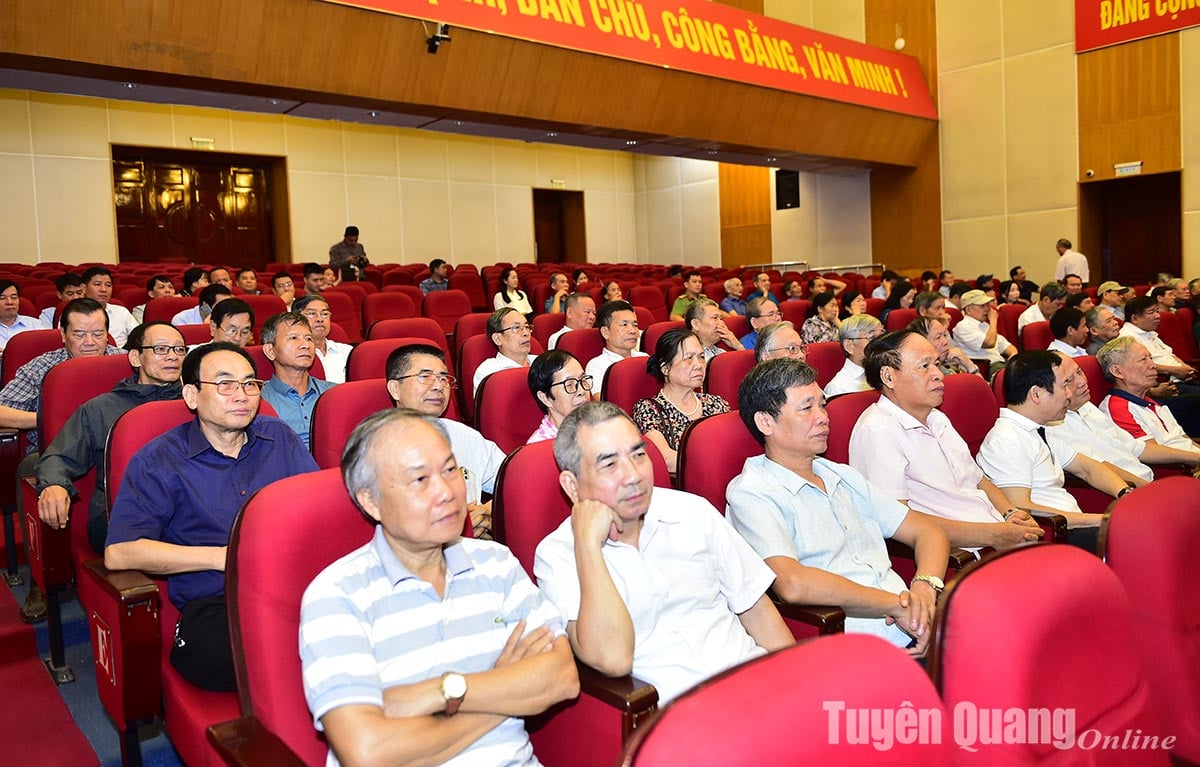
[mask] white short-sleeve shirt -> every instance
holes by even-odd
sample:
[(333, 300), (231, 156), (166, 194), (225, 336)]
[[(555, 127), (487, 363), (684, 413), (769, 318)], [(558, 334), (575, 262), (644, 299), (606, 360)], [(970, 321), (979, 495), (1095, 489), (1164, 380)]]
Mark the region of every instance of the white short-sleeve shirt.
[(1056, 441), (1063, 443), (1056, 450), (1068, 450), (1072, 448), (1096, 461), (1107, 462), (1147, 481), (1153, 480), (1153, 472), (1150, 467), (1140, 462), (1139, 458), (1145, 448), (1145, 443), (1135, 439), (1127, 432), (1120, 428), (1103, 412), (1089, 401), (1076, 411), (1068, 411), (1063, 421), (1048, 423), (1045, 428), (1052, 444)]
[(865, 370), (859, 365), (847, 358), (843, 366), (825, 387), (824, 394), (827, 399), (844, 394), (870, 390), (870, 386), (865, 379)]
[[(587, 362), (585, 369), (585, 374), (593, 378), (592, 391), (594, 395), (602, 392), (603, 383), (608, 369), (617, 362), (626, 358), (605, 347), (600, 355)], [(631, 353), (631, 357), (644, 357), (649, 356), (645, 353), (634, 349)]]
[(1047, 350), (1053, 352), (1057, 351), (1062, 353), (1069, 357), (1078, 357), (1087, 356), (1087, 350), (1079, 347), (1070, 345), (1061, 339), (1054, 339), (1047, 348)]
[[(316, 350), (322, 364), (325, 374), (324, 379), (333, 383), (344, 383), (346, 379), (346, 371), (349, 354), (353, 350), (353, 345), (326, 339), (326, 351)], [(384, 371), (380, 371), (380, 376), (384, 375)]]
[(983, 441), (976, 459), (980, 467), (991, 481), (999, 487), (1030, 487), (1032, 502), (1037, 505), (1069, 512), (1081, 512), (1075, 498), (1063, 488), (1064, 476), (1063, 467), (1073, 462), (1076, 456), (1075, 450), (1059, 441), (1043, 441), (1037, 431), (1039, 424), (1008, 408), (1002, 408), (995, 424)]
[(1033, 322), (1038, 322), (1047, 320), (1037, 303), (1033, 303), (1019, 315), (1017, 325), (1019, 335), (1024, 327)]
[[(522, 367), (521, 364), (498, 352), (494, 357), (484, 360), (475, 371), (473, 375), (473, 387), (477, 391), (483, 379), (491, 374), (502, 370)], [(536, 357), (536, 355), (528, 355), (526, 366), (530, 365)]]
[(951, 334), (959, 347), (972, 359), (986, 359), (993, 363), (1002, 363), (1004, 359), (1003, 354), (1012, 344), (1004, 337), (997, 332), (995, 346), (984, 349), (983, 344), (989, 329), (988, 323), (975, 320), (970, 317), (965, 316), (955, 326)]

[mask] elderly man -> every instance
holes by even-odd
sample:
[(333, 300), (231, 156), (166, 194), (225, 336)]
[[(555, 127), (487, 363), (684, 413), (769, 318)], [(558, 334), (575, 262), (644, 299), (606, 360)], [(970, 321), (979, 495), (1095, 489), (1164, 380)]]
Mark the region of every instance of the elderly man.
[(912, 305), (919, 317), (925, 317), (942, 321), (948, 324), (950, 320), (950, 316), (946, 309), (946, 299), (940, 293), (929, 291), (917, 293)]
[(948, 298), (950, 294), (950, 287), (954, 284), (955, 280), (953, 273), (949, 270), (942, 270), (939, 274), (938, 278), (940, 287), (938, 291), (944, 298)]
[(255, 320), (253, 310), (246, 302), (236, 298), (227, 298), (217, 303), (208, 319), (210, 334), (213, 342), (229, 342), (244, 348), (253, 343), (253, 328)]
[(102, 305), (109, 319), (108, 331), (117, 347), (123, 347), (127, 340), (129, 334), (137, 324), (130, 311), (121, 305), (109, 303), (112, 297), (113, 283), (111, 271), (104, 267), (96, 266), (88, 269), (82, 274), (86, 297), (98, 302)]
[(151, 300), (161, 297), (172, 297), (176, 295), (176, 291), (170, 277), (164, 273), (150, 277), (146, 282), (147, 302), (134, 307), (130, 312), (138, 323), (144, 322), (144, 312), (147, 304)]
[(28, 330), (38, 330), (49, 329), (39, 318), (20, 314), (20, 290), (16, 283), (10, 280), (0, 279), (0, 355), (12, 337)]
[(989, 547), (1002, 548), (1041, 538), (1041, 529), (1027, 511), (1014, 508), (1002, 492), (986, 478), (974, 461), (966, 443), (939, 408), (942, 402), (944, 375), (937, 365), (938, 353), (934, 346), (915, 330), (902, 330), (886, 334), (867, 346), (865, 368), (867, 380), (882, 396), (864, 411), (853, 427), (849, 447), (850, 465), (857, 469), (870, 483), (909, 508), (931, 516), (948, 537), (951, 546), (970, 548)]
[(957, 345), (965, 352), (970, 359), (983, 359), (988, 360), (992, 374), (1005, 365), (1008, 359), (1017, 353), (1017, 349), (1002, 335), (997, 332), (998, 310), (995, 300), (980, 290), (972, 290), (962, 295), (961, 304), (963, 319), (957, 323), (952, 332), (952, 337)]
[(807, 346), (791, 321), (784, 321), (770, 324), (761, 329), (754, 348), (756, 363), (771, 359), (782, 358), (796, 359), (802, 362), (806, 361)]
[(200, 291), (197, 306), (177, 312), (171, 319), (171, 324), (178, 326), (184, 325), (203, 324), (207, 322), (212, 313), (213, 308), (221, 301), (232, 297), (232, 290), (223, 284), (214, 282)]
[(330, 247), (328, 253), (330, 267), (339, 274), (342, 281), (354, 281), (358, 280), (362, 270), (367, 266), (368, 261), (364, 246), (359, 241), (360, 232), (357, 226), (350, 225), (345, 228), (343, 239)]
[(766, 272), (760, 272), (755, 276), (754, 283), (756, 289), (747, 297), (747, 301), (751, 300), (757, 297), (766, 297), (778, 306), (780, 303), (779, 299), (771, 292), (771, 280), (770, 275)]
[(524, 367), (528, 367), (537, 356), (530, 354), (532, 328), (523, 315), (510, 307), (504, 307), (494, 312), (487, 321), (487, 331), (492, 342), (497, 349), (495, 357), (484, 360), (473, 373), (473, 388), (477, 392), (483, 379), (492, 373), (505, 369)]
[(208, 690), (236, 690), (226, 611), (224, 570), (230, 532), (240, 507), (255, 491), (278, 479), (318, 469), (313, 459), (294, 432), (278, 419), (257, 416), (263, 382), (255, 378), (253, 361), (243, 348), (224, 342), (205, 345), (189, 353), (182, 363), (183, 399), (196, 413), (196, 418), (152, 440), (132, 457), (112, 510), (105, 550), (105, 566), (113, 570), (139, 569), (151, 574), (168, 576), (170, 599), (181, 611), (169, 660), (186, 681)]
[(423, 294), (427, 294), (434, 291), (449, 289), (448, 279), (450, 268), (448, 264), (444, 259), (436, 258), (429, 262), (430, 276), (419, 283), (419, 287)]
[(272, 276), (272, 293), (283, 301), (288, 310), (291, 310), (293, 304), (295, 299), (295, 286), (294, 281), (290, 274), (286, 271), (279, 271)]
[(550, 292), (550, 297), (545, 301), (544, 308), (544, 313), (557, 313), (563, 310), (563, 301), (571, 292), (570, 282), (567, 275), (561, 272), (556, 272), (551, 274), (549, 282)]
[(1151, 297), (1141, 296), (1130, 300), (1126, 305), (1127, 322), (1120, 329), (1119, 335), (1129, 337), (1137, 341), (1149, 351), (1159, 373), (1168, 374), (1176, 384), (1194, 381), (1197, 371), (1183, 362), (1169, 345), (1162, 341), (1157, 332), (1161, 319), (1161, 308)]
[(717, 304), (706, 298), (701, 298), (692, 304), (684, 316), (686, 327), (696, 334), (703, 348), (705, 362), (728, 350), (717, 345), (723, 343), (730, 351), (743, 348), (735, 335), (729, 329)]
[(1160, 445), (1152, 440), (1139, 440), (1118, 426), (1098, 407), (1092, 403), (1087, 376), (1076, 372), (1078, 368), (1074, 360), (1064, 361), (1069, 378), (1074, 377), (1075, 386), (1063, 421), (1047, 424), (1047, 433), (1051, 438), (1075, 447), (1092, 458), (1105, 463), (1129, 482), (1141, 485), (1154, 479), (1153, 471), (1148, 464), (1183, 464), (1194, 468), (1200, 465), (1200, 451), (1182, 450)]
[(1095, 356), (1103, 345), (1119, 336), (1120, 325), (1111, 309), (1106, 306), (1097, 306), (1085, 313), (1085, 320), (1089, 335), (1089, 340), (1086, 349), (1089, 355)]
[(1067, 296), (1077, 295), (1084, 292), (1084, 285), (1080, 276), (1074, 273), (1070, 273), (1065, 276), (1061, 282), (1066, 290)]
[(306, 318), (297, 312), (284, 312), (269, 318), (262, 329), (263, 353), (272, 362), (274, 374), (263, 386), (262, 397), (272, 405), (281, 420), (296, 432), (307, 449), (310, 445), (312, 415), (319, 397), (334, 385), (329, 381), (313, 377), (310, 372), (315, 358), (315, 343)]
[(653, 468), (645, 439), (625, 412), (609, 402), (592, 402), (577, 408), (563, 421), (554, 445), (561, 487), (573, 504), (570, 517), (536, 547), (535, 572), (540, 587), (565, 616), (572, 647), (580, 660), (613, 677), (630, 673), (655, 685), (662, 703), (711, 675), (766, 652), (795, 642), (766, 593), (775, 576), (708, 502), (690, 494), (653, 486)]
[(1049, 322), (1054, 339), (1048, 346), (1048, 351), (1059, 352), (1069, 357), (1076, 357), (1085, 356), (1089, 353), (1085, 347), (1089, 339), (1089, 332), (1084, 313), (1078, 309), (1066, 307), (1054, 313)]
[(410, 409), (441, 420), (467, 482), (467, 500), (477, 537), (485, 533), (491, 535), (491, 502), (482, 502), (483, 493), (493, 494), (496, 478), (505, 455), (496, 444), (485, 438), (476, 430), (455, 420), (443, 417), (457, 383), (453, 376), (449, 375), (443, 351), (434, 345), (415, 344), (396, 348), (388, 357), (385, 372), (388, 393), (397, 407)]
[(555, 349), (558, 341), (565, 333), (575, 330), (592, 328), (596, 323), (597, 312), (594, 299), (587, 293), (571, 293), (564, 302), (564, 311), (565, 319), (564, 326), (549, 337), (547, 345), (548, 349)]
[(316, 353), (322, 364), (325, 374), (325, 379), (331, 383), (344, 383), (346, 379), (346, 368), (349, 355), (353, 348), (351, 344), (334, 341), (328, 337), (331, 328), (332, 314), (326, 300), (320, 296), (307, 295), (299, 298), (293, 304), (292, 311), (302, 314), (308, 322), (312, 332)]
[(746, 349), (754, 349), (761, 329), (770, 324), (782, 321), (782, 315), (777, 305), (767, 298), (754, 298), (747, 305), (746, 314), (751, 330), (740, 339), (741, 346)]
[[(1102, 402), (1100, 407), (1119, 427), (1137, 439), (1182, 451), (1200, 453), (1200, 448), (1179, 421), (1172, 408), (1176, 406), (1171, 399), (1164, 400), (1166, 406), (1151, 397), (1151, 390), (1157, 382), (1157, 370), (1149, 350), (1141, 343), (1128, 336), (1121, 336), (1104, 345), (1097, 356), (1102, 371), (1113, 384), (1111, 392)], [(1173, 398), (1180, 401), (1193, 398)]]
[(1019, 336), (1022, 332), (1024, 327), (1032, 322), (1047, 321), (1052, 317), (1054, 313), (1065, 306), (1066, 300), (1066, 289), (1060, 284), (1056, 282), (1049, 282), (1041, 287), (1039, 300), (1031, 305), (1019, 315), (1017, 325)]
[(747, 302), (742, 298), (744, 287), (742, 280), (736, 276), (725, 281), (724, 286), (726, 296), (720, 303), (719, 308), (728, 316), (740, 315), (744, 316), (746, 312)]
[(878, 319), (868, 314), (859, 314), (842, 321), (839, 330), (839, 338), (846, 360), (842, 367), (826, 386), (824, 392), (826, 399), (844, 394), (869, 390), (871, 386), (866, 382), (863, 367), (866, 346), (874, 339), (883, 334), (883, 328)]
[(257, 275), (254, 269), (248, 268), (241, 268), (236, 273), (236, 284), (245, 294), (252, 295), (259, 295), (260, 291), (258, 287)]
[[(67, 525), (72, 497), (78, 494), (72, 481), (82, 478), (92, 467), (103, 468), (109, 432), (119, 417), (135, 407), (150, 402), (179, 399), (182, 395), (179, 382), (186, 349), (181, 333), (169, 323), (159, 321), (138, 325), (128, 338), (128, 358), (134, 372), (132, 376), (118, 383), (113, 389), (82, 404), (71, 416), (37, 462), (35, 469), (39, 516), (43, 522), (60, 529)], [(105, 471), (98, 470), (88, 510), (87, 535), (93, 550), (102, 553), (107, 532)]]
[[(578, 695), (578, 678), (560, 615), (531, 582), (511, 552), (499, 544), (460, 537), (466, 510), (464, 483), (444, 428), (435, 420), (404, 409), (376, 413), (356, 428), (347, 445), (342, 470), (349, 497), (377, 529), (368, 543), (326, 567), (307, 588), (301, 603), (299, 643), (306, 699), (318, 729), (324, 731), (331, 747), (328, 764), (479, 764), (538, 765), (521, 718)], [(436, 631), (413, 631), (431, 625)]]
[[(818, 457), (826, 449), (830, 423), (814, 369), (800, 361), (771, 360), (754, 367), (738, 389), (739, 413), (748, 430), (765, 449), (765, 455), (747, 458), (742, 473), (727, 486), (728, 519), (776, 574), (775, 593), (790, 603), (839, 605), (847, 612), (846, 631), (873, 634), (923, 655), (930, 638), (937, 594), (942, 588), (949, 547), (945, 534), (926, 516), (908, 509), (868, 482), (855, 469)], [(917, 574), (909, 588), (891, 568), (884, 539), (893, 538), (914, 548)]]
[(684, 274), (683, 285), (685, 292), (675, 300), (670, 311), (669, 319), (673, 321), (683, 320), (692, 306), (702, 298), (703, 283), (700, 271), (693, 270)]
[[(1082, 513), (1075, 499), (1064, 488), (1064, 469), (1081, 478), (1094, 488), (1114, 497), (1124, 495), (1133, 486), (1110, 468), (1079, 451), (1079, 447), (1045, 439), (1046, 424), (1063, 420), (1075, 388), (1075, 380), (1060, 355), (1042, 350), (1033, 350), (1017, 354), (1005, 369), (1004, 391), (1007, 404), (980, 447), (976, 460), (986, 475), (1015, 507), (1063, 514), (1068, 523), (1068, 542), (1095, 551), (1100, 515)], [(1076, 366), (1074, 376), (1082, 375)]]
[(633, 357), (644, 357), (648, 354), (637, 349), (640, 334), (636, 312), (631, 304), (622, 300), (602, 303), (596, 318), (605, 346), (598, 356), (587, 362), (585, 374), (593, 379), (593, 391), (598, 392), (602, 391), (603, 383), (608, 370), (615, 362)]
[(230, 289), (233, 287), (234, 281), (232, 275), (228, 269), (219, 266), (213, 268), (209, 274), (210, 284), (221, 285)]
[(1055, 269), (1055, 279), (1060, 282), (1064, 281), (1067, 275), (1071, 274), (1079, 276), (1084, 284), (1089, 283), (1090, 270), (1089, 263), (1085, 255), (1072, 249), (1072, 243), (1067, 238), (1057, 240), (1056, 249), (1059, 255)]
[(1106, 281), (1101, 283), (1097, 291), (1099, 302), (1098, 306), (1108, 309), (1114, 316), (1123, 321), (1125, 320), (1123, 294), (1127, 288), (1114, 281)]

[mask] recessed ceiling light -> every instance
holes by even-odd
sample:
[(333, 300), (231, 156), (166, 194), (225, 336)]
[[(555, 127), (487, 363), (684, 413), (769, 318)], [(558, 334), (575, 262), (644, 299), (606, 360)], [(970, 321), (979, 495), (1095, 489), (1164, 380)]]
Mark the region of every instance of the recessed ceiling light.
[(130, 82), (121, 83), (123, 88), (130, 89), (134, 89), (138, 87), (138, 85), (134, 83)]
[(558, 132), (547, 132), (546, 135), (547, 137), (554, 138), (558, 136)]
[(635, 140), (626, 140), (625, 144), (629, 146), (632, 146), (637, 145), (638, 142)]
[(275, 99), (273, 98), (267, 100), (270, 105), (276, 106), (280, 104), (281, 103), (279, 99)]
[(370, 117), (375, 118), (379, 117), (379, 113), (376, 111), (371, 111), (368, 113)]

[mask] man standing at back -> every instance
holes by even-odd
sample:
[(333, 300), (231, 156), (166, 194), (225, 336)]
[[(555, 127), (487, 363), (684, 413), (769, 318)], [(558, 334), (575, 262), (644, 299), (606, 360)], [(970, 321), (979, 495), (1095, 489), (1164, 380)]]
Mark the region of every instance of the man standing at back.
[(1056, 249), (1059, 255), (1055, 269), (1055, 279), (1062, 283), (1068, 274), (1078, 275), (1085, 286), (1089, 282), (1090, 270), (1088, 261), (1085, 255), (1072, 249), (1072, 244), (1070, 240), (1064, 238), (1057, 240)]
[(361, 271), (367, 264), (367, 257), (364, 246), (359, 241), (360, 232), (357, 226), (350, 225), (345, 228), (343, 240), (332, 245), (329, 250), (329, 266), (336, 272), (340, 272), (342, 281), (357, 281), (360, 277)]
[(168, 576), (170, 598), (181, 612), (169, 660), (185, 680), (206, 690), (233, 691), (236, 687), (225, 600), (225, 568), (229, 537), (239, 509), (254, 492), (278, 479), (317, 470), (315, 462), (294, 432), (278, 418), (257, 417), (263, 381), (255, 379), (253, 361), (243, 349), (227, 343), (212, 343), (191, 351), (182, 363), (183, 398), (197, 417), (156, 437), (131, 458), (113, 507), (105, 550), (105, 566), (113, 570), (136, 569), (150, 574)]
[(67, 526), (72, 496), (77, 495), (74, 482), (96, 467), (95, 488), (88, 511), (88, 540), (96, 553), (102, 553), (107, 530), (106, 477), (103, 468), (108, 435), (118, 418), (139, 405), (151, 402), (180, 399), (181, 395), (180, 379), (182, 362), (187, 351), (181, 333), (169, 323), (160, 321), (138, 325), (130, 335), (127, 353), (134, 375), (120, 382), (109, 392), (87, 401), (74, 412), (38, 461), (35, 470), (39, 514), (43, 522), (60, 529)]

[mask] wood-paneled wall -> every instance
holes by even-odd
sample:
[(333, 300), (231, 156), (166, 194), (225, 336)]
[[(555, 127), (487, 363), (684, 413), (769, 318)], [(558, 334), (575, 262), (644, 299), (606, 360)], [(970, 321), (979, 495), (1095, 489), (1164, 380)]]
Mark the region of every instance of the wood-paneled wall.
[[(915, 168), (876, 168), (871, 174), (872, 259), (904, 274), (918, 273), (926, 269), (938, 271), (942, 265), (940, 156), (938, 134), (934, 128), (918, 148)], [(936, 17), (934, 0), (866, 0), (866, 43), (881, 47), (892, 47), (899, 32), (906, 40), (905, 52), (917, 57), (937, 105)]]
[(718, 171), (720, 232), (721, 236), (721, 261), (723, 267), (736, 267), (746, 264), (772, 262), (770, 178), (771, 169), (767, 168), (720, 163)]
[[(1181, 170), (1180, 71), (1179, 33), (1172, 33), (1088, 52), (1077, 56), (1080, 182), (1098, 181), (1115, 178), (1114, 163), (1143, 161), (1142, 174), (1150, 174)], [(1085, 175), (1089, 169), (1095, 173), (1090, 178)]]

